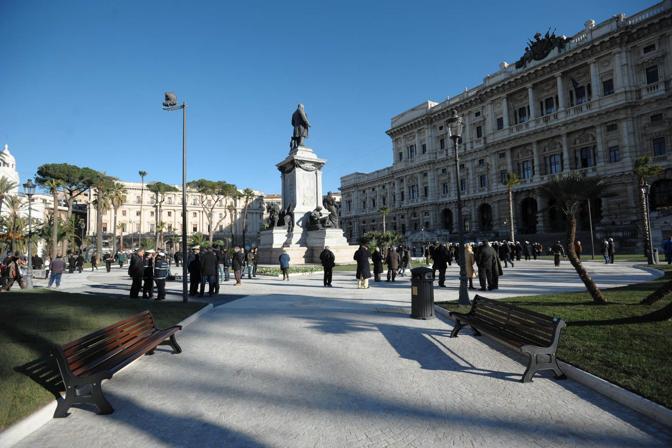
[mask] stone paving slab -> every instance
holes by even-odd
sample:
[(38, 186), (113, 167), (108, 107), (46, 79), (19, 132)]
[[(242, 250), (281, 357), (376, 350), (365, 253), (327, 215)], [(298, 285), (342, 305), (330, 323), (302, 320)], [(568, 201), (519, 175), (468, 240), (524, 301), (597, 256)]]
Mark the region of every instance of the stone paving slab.
[(70, 418), (53, 420), (18, 444), (22, 447), (185, 446), (265, 447), (514, 447), (600, 446), (605, 447), (672, 446), (672, 433), (646, 418), (574, 382), (541, 377), (528, 384), (519, 383), (524, 367), (516, 356), (467, 333), (450, 340), (450, 324), (439, 319), (425, 321), (409, 319), (409, 286), (382, 284), (367, 290), (355, 290), (351, 276), (336, 275), (334, 288), (321, 288), (321, 278), (306, 277), (284, 282), (274, 279), (257, 279), (231, 291), (251, 293), (248, 297), (220, 306), (177, 336), (184, 353), (177, 355), (162, 352), (142, 359), (103, 384), (116, 413), (102, 417), (84, 409), (74, 409)]

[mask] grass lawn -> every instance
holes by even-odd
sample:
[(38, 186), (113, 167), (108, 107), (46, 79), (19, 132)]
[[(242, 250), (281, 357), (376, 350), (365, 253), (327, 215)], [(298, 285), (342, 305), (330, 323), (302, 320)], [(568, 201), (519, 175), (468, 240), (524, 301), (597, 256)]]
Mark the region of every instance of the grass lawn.
[(159, 327), (174, 325), (203, 307), (203, 303), (157, 302), (109, 296), (95, 296), (87, 294), (72, 294), (47, 290), (37, 290), (33, 292), (0, 293), (0, 431), (55, 399), (50, 393), (26, 376), (13, 369), (46, 354), (50, 342), (63, 344), (148, 308), (153, 314)]
[[(669, 347), (672, 330), (672, 320), (662, 322), (638, 324), (591, 326), (568, 326), (562, 334), (558, 351), (558, 358), (672, 409), (672, 352)], [(665, 271), (665, 276), (657, 280), (603, 291), (609, 303), (605, 305), (594, 305), (588, 293), (572, 293), (503, 299), (504, 301), (548, 315), (561, 317), (567, 322), (587, 320), (601, 320), (642, 315), (661, 308), (672, 301), (672, 297), (668, 297), (653, 305), (639, 305), (640, 300), (672, 277), (672, 268), (660, 264), (657, 268)], [(470, 308), (447, 302), (438, 304), (446, 309), (464, 311)]]

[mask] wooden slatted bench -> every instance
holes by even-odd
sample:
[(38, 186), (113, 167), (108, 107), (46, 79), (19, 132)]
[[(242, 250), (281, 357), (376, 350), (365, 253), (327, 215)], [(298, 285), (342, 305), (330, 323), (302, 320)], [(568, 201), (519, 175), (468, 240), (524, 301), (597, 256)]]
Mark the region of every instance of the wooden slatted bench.
[(470, 325), (478, 337), (483, 332), (528, 355), (529, 359), (526, 370), (522, 378), (522, 382), (530, 382), (536, 372), (544, 370), (553, 370), (557, 379), (564, 379), (565, 376), (557, 364), (556, 353), (561, 330), (566, 327), (566, 323), (561, 319), (548, 316), (477, 295), (473, 301), (471, 310), (467, 313), (449, 312), (450, 316), (455, 319), (455, 325), (451, 333), (451, 337), (457, 337), (461, 328), (466, 325)]
[(145, 354), (152, 354), (159, 345), (170, 345), (176, 354), (182, 351), (175, 338), (175, 333), (182, 329), (180, 325), (162, 329), (157, 329), (152, 313), (145, 311), (61, 346), (54, 346), (50, 355), (57, 363), (65, 388), (65, 397), (58, 404), (54, 417), (65, 417), (73, 404), (89, 403), (97, 406), (100, 414), (108, 414), (113, 412), (113, 408), (103, 395), (101, 384), (102, 380), (109, 379), (121, 369)]

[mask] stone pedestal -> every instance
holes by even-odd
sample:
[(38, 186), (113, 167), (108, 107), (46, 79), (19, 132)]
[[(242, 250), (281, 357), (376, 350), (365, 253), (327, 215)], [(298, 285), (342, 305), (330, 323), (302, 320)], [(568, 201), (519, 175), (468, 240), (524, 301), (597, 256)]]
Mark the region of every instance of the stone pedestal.
[(327, 246), (335, 253), (337, 263), (351, 263), (356, 246), (349, 246), (341, 229), (325, 229), (308, 231), (308, 214), (322, 205), (322, 171), (325, 161), (318, 158), (311, 148), (300, 146), (290, 152), (286, 158), (276, 165), (281, 174), (282, 186), (283, 209), (292, 206), (294, 213), (294, 228), (291, 234), (283, 227), (260, 232), (259, 264), (277, 264), (279, 255), (285, 250), (289, 254), (292, 264), (319, 264), (321, 251)]

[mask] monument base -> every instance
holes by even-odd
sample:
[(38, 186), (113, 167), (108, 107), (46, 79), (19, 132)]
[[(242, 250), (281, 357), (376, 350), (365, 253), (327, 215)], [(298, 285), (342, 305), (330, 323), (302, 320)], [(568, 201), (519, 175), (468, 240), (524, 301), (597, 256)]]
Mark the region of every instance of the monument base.
[(289, 254), (291, 265), (314, 264), (320, 264), (320, 253), (328, 246), (335, 256), (336, 264), (348, 264), (353, 262), (353, 256), (357, 246), (349, 245), (341, 229), (324, 229), (309, 231), (303, 231), (297, 226), (298, 232), (288, 233), (286, 228), (277, 228), (260, 232), (260, 241), (257, 261), (261, 264), (279, 264), (278, 259), (283, 250)]

